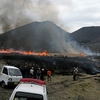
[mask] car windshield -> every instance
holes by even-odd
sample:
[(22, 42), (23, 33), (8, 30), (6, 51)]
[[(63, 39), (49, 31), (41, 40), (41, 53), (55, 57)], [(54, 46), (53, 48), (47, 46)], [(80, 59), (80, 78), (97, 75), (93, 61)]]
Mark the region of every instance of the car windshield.
[(19, 69), (14, 69), (10, 68), (9, 71), (9, 75), (14, 76), (21, 76), (21, 73)]
[(24, 92), (16, 92), (15, 96), (13, 100), (43, 100), (43, 96), (39, 94), (28, 93)]

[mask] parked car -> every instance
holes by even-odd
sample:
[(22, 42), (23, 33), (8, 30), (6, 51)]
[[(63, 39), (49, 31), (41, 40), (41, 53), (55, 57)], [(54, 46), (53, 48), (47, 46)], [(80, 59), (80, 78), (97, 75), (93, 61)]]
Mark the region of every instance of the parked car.
[(47, 100), (47, 96), (46, 83), (43, 81), (37, 79), (29, 78), (23, 78), (21, 79), (21, 83), (19, 83), (13, 91), (9, 99), (10, 100)]
[(0, 74), (0, 79), (1, 87), (5, 88), (3, 87), (8, 86), (14, 86), (18, 85), (18, 82), (19, 84), (21, 77), (22, 79), (22, 75), (20, 69), (14, 66), (4, 65), (3, 64)]

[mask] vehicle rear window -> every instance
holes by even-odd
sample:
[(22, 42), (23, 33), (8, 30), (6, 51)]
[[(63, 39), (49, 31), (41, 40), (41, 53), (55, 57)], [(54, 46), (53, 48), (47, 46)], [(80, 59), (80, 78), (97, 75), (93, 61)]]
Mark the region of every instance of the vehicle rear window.
[(30, 93), (22, 92), (16, 92), (15, 96), (13, 100), (43, 100), (43, 96), (39, 94)]

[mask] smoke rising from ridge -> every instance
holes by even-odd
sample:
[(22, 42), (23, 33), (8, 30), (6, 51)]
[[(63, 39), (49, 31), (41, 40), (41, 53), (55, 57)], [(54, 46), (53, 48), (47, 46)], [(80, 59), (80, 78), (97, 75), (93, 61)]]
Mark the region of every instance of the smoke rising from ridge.
[(3, 33), (13, 28), (15, 28), (22, 25), (35, 21), (44, 21), (46, 20), (51, 21), (55, 23), (59, 23), (60, 21), (58, 17), (58, 12), (57, 10), (52, 4), (49, 0), (41, 0), (43, 1), (39, 0), (38, 1), (36, 0), (3, 0), (3, 1), (1, 0), (0, 3), (0, 28), (2, 33)]
[[(86, 54), (90, 51), (81, 47), (73, 40), (71, 38), (69, 33), (63, 30), (59, 27), (53, 23), (49, 21), (46, 21), (42, 22), (34, 22), (30, 24), (17, 28), (11, 31), (7, 32), (6, 39), (4, 36), (3, 38), (3, 42), (2, 39), (0, 39), (0, 45), (1, 48), (4, 49), (12, 48), (18, 50), (30, 51), (43, 52), (45, 50), (47, 50), (47, 52), (53, 52), (58, 53), (56, 52), (63, 53), (73, 53), (78, 54), (82, 52), (84, 52)], [(1, 38), (3, 37), (0, 37)]]
[[(43, 21), (47, 20), (57, 24), (62, 25), (62, 24), (59, 19), (58, 14), (59, 16), (59, 12), (53, 5), (49, 0), (1, 0), (0, 3), (0, 25), (1, 33), (5, 33), (7, 31), (23, 25), (31, 22), (38, 21)], [(48, 47), (48, 42), (52, 42), (50, 44), (50, 46), (55, 49), (53, 50), (58, 50), (62, 52), (69, 52), (73, 53), (82, 52), (83, 50), (87, 51), (89, 51), (81, 47), (74, 41), (72, 41), (70, 35), (68, 34), (65, 31), (64, 33), (61, 31), (57, 30), (53, 28), (51, 28), (50, 33), (51, 31), (50, 35), (49, 33), (50, 37), (47, 36), (47, 37), (44, 35), (47, 35), (39, 31), (38, 33), (37, 40), (35, 38), (35, 41), (33, 41), (38, 43), (38, 45), (38, 47), (37, 46), (35, 43), (34, 45), (36, 46), (34, 47), (40, 48), (41, 46), (39, 44), (44, 43), (43, 41), (45, 41), (46, 44), (47, 42), (46, 47), (47, 45)], [(28, 40), (30, 41), (30, 47), (32, 47), (33, 36), (31, 41), (30, 36)], [(48, 29), (52, 26), (47, 26), (47, 30)], [(16, 36), (15, 36), (12, 38), (16, 38)], [(34, 50), (36, 48), (31, 48)], [(47, 38), (44, 39), (44, 36)], [(40, 33), (42, 33), (42, 35), (40, 35)], [(65, 37), (65, 33), (66, 33), (66, 35)], [(48, 33), (48, 30), (47, 31)], [(48, 41), (49, 40), (51, 41)]]
[(4, 32), (13, 28), (15, 28), (23, 24), (23, 23), (27, 23), (30, 22), (31, 19), (28, 17), (27, 12), (27, 8), (30, 7), (31, 1), (30, 0), (26, 1), (28, 0), (24, 1), (26, 0), (16, 0), (18, 1), (14, 0), (2, 0), (4, 1), (0, 1), (0, 10), (1, 8), (0, 17), (0, 27), (2, 28), (2, 32)]

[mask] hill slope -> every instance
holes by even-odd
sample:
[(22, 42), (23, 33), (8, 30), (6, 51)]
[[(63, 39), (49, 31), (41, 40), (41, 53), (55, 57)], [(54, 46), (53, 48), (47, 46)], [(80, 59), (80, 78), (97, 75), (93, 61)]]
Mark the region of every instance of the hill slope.
[(73, 38), (79, 43), (90, 48), (91, 50), (96, 51), (100, 51), (100, 46), (99, 48), (100, 42), (100, 26), (96, 27), (84, 27), (72, 33), (71, 34), (72, 39)]
[[(88, 42), (96, 41), (96, 39), (99, 38), (100, 38), (100, 27), (99, 26), (97, 27), (84, 27), (72, 33), (71, 34), (72, 37), (77, 41), (81, 43), (90, 43)], [(100, 41), (97, 40), (99, 42), (100, 42)]]
[(12, 48), (18, 50), (28, 51), (43, 52), (45, 50), (47, 50), (48, 53), (56, 53), (54, 52), (59, 53), (57, 52), (63, 53), (61, 52), (66, 53), (68, 52), (73, 53), (77, 53), (79, 54), (81, 52), (85, 52), (86, 55), (87, 53), (91, 51), (86, 48), (85, 50), (83, 47), (82, 47), (78, 45), (78, 43), (71, 38), (70, 34), (59, 27), (53, 23), (49, 21), (46, 21), (42, 22), (34, 22), (17, 28), (5, 33), (1, 35), (0, 36), (0, 49), (10, 49)]
[(34, 22), (17, 28), (5, 33), (1, 35), (0, 36), (0, 49), (7, 49), (12, 48), (18, 50), (32, 51), (36, 51), (40, 52), (46, 50), (49, 52), (61, 52), (66, 50), (66, 46), (65, 48), (64, 43), (66, 41), (65, 36), (68, 38), (70, 37), (68, 32), (67, 32), (63, 30), (59, 27), (53, 23), (48, 21), (44, 21), (46, 22)]

